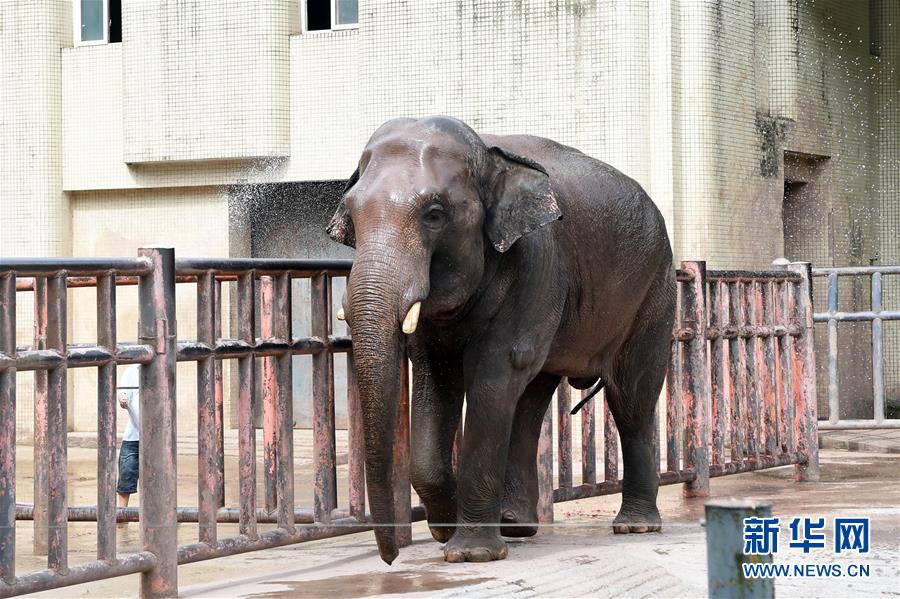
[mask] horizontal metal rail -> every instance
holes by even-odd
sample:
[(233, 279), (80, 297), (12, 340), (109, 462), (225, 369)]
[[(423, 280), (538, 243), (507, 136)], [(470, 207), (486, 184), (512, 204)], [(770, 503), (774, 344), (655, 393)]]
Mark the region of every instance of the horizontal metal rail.
[[(826, 430), (874, 428), (900, 429), (900, 419), (886, 419), (885, 411), (884, 364), (884, 343), (883, 322), (888, 321), (900, 321), (900, 310), (884, 310), (883, 305), (884, 300), (883, 281), (884, 275), (900, 277), (900, 266), (861, 266), (857, 267), (836, 267), (814, 268), (812, 272), (814, 278), (826, 279), (826, 310), (814, 313), (813, 322), (827, 323), (827, 388), (829, 412), (828, 420), (819, 423), (819, 429)], [(872, 419), (844, 420), (840, 419), (840, 372), (838, 356), (838, 322), (871, 322), (871, 360), (873, 407)], [(839, 310), (839, 277), (860, 277), (870, 277), (870, 310), (844, 311)]]
[(0, 258), (0, 272), (7, 271), (15, 272), (17, 277), (34, 277), (47, 278), (63, 272), (67, 276), (98, 276), (111, 273), (140, 276), (149, 274), (151, 267), (151, 261), (144, 257), (133, 258)]

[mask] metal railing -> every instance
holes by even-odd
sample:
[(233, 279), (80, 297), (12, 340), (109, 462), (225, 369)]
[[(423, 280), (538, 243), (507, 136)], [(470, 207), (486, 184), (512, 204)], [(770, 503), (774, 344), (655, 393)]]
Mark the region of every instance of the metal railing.
[[(140, 572), (142, 597), (177, 595), (177, 565), (367, 530), (372, 528), (365, 506), (362, 421), (353, 368), (351, 338), (332, 334), (331, 279), (348, 275), (351, 261), (235, 259), (176, 259), (171, 249), (143, 249), (132, 259), (0, 259), (0, 539), (0, 596), (17, 595)], [(661, 484), (683, 483), (687, 495), (708, 495), (709, 478), (795, 463), (800, 480), (815, 480), (818, 474), (809, 265), (791, 264), (788, 271), (747, 272), (706, 271), (703, 262), (684, 262), (678, 273), (681, 311), (673, 333), (665, 409), (665, 469), (659, 473)], [(581, 485), (572, 484), (571, 390), (565, 382), (545, 419), (539, 443), (540, 521), (552, 522), (552, 502), (620, 492), (617, 433), (608, 409), (603, 406), (603, 480), (598, 482), (595, 416), (599, 401), (591, 400), (581, 412)], [(66, 380), (68, 368), (98, 368), (98, 455), (97, 506), (68, 506), (66, 494)], [(141, 508), (115, 508), (116, 365), (141, 363)], [(176, 505), (176, 365), (180, 361), (197, 362), (198, 456), (198, 507)], [(294, 355), (312, 355), (314, 506), (295, 508), (292, 433), (292, 359)], [(35, 371), (35, 505), (15, 504), (15, 372)], [(404, 358), (394, 460), (395, 529), (399, 546), (411, 543), (410, 523), (425, 518), (423, 506), (411, 507), (409, 477), (409, 371)], [(238, 473), (239, 507), (225, 507), (222, 396), (216, 362), (237, 359)], [(338, 508), (333, 354), (346, 352), (348, 360), (348, 508)], [(72, 345), (66, 339), (66, 287), (97, 287), (97, 343)], [(48, 553), (47, 570), (15, 575), (15, 519), (34, 519), (35, 549)], [(67, 521), (97, 521), (97, 561), (70, 567), (67, 563)], [(139, 339), (135, 342), (119, 343), (116, 331), (116, 285), (139, 286)], [(197, 340), (178, 340), (175, 323), (175, 283), (197, 285)], [(16, 291), (34, 291), (35, 344), (21, 349), (15, 346)], [(295, 338), (292, 329), (292, 279), (310, 279), (311, 335)], [(116, 555), (116, 521), (140, 521), (142, 550), (132, 555)], [(252, 409), (256, 389), (262, 402), (264, 507), (257, 506), (257, 454)], [(234, 285), (233, 339), (219, 338), (223, 281)], [(197, 522), (199, 542), (177, 546), (178, 522)], [(217, 523), (238, 523), (238, 536), (219, 539)], [(553, 412), (557, 414), (557, 485), (554, 481)], [(275, 522), (277, 529), (260, 532), (258, 523)], [(658, 426), (653, 450), (662, 460)], [(261, 358), (258, 387), (253, 361)]]
[[(812, 276), (827, 279), (827, 296), (826, 311), (814, 313), (814, 322), (827, 323), (827, 392), (829, 412), (828, 420), (819, 422), (819, 429), (900, 428), (900, 419), (885, 419), (884, 359), (883, 322), (900, 320), (900, 309), (885, 310), (883, 306), (884, 291), (883, 278), (887, 275), (900, 276), (900, 266), (871, 266), (867, 267), (845, 267), (813, 268)], [(873, 411), (873, 419), (840, 420), (840, 395), (838, 349), (838, 322), (871, 322), (871, 336)], [(860, 277), (870, 277), (871, 305), (869, 310), (847, 312), (839, 310), (839, 283), (841, 277)]]
[[(707, 271), (704, 262), (682, 262), (678, 273), (680, 308), (673, 334), (664, 405), (657, 408), (653, 448), (661, 485), (683, 483), (685, 496), (709, 495), (709, 478), (794, 464), (797, 480), (819, 480), (815, 374), (809, 264), (796, 262), (774, 271)], [(573, 485), (572, 469), (571, 388), (563, 382), (556, 398), (558, 485), (551, 494), (555, 502), (621, 492), (622, 485), (618, 469), (619, 443), (613, 419), (604, 401), (602, 410), (604, 479), (598, 482), (595, 467), (597, 409), (592, 398), (581, 411), (581, 485)], [(538, 471), (542, 489), (554, 489), (552, 409), (546, 414), (539, 449)], [(552, 503), (543, 492), (538, 516), (545, 522), (552, 522)], [(660, 444), (660, 409), (665, 409), (665, 455)]]

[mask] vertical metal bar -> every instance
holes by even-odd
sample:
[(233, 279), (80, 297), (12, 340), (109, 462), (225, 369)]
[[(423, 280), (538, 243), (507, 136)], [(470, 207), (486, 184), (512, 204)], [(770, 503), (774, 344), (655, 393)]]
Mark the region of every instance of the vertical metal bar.
[(139, 282), (139, 304), (140, 308), (139, 333), (140, 340), (154, 347), (154, 358), (141, 368), (140, 403), (141, 425), (140, 471), (141, 479), (141, 536), (143, 549), (156, 555), (156, 563), (150, 571), (141, 574), (141, 594), (143, 598), (177, 596), (177, 540), (176, 517), (177, 490), (176, 399), (176, 363), (175, 266), (174, 250), (170, 248), (141, 248), (138, 254), (151, 260), (152, 268), (150, 274), (142, 276)]
[(696, 477), (693, 481), (684, 484), (683, 492), (685, 496), (705, 496), (709, 494), (709, 429), (708, 406), (710, 397), (709, 378), (709, 358), (707, 348), (706, 330), (707, 326), (705, 261), (682, 262), (682, 268), (693, 274), (693, 278), (685, 287), (682, 304), (683, 322), (695, 333), (683, 353), (682, 393), (685, 409), (685, 463), (695, 469)]
[[(793, 368), (794, 336), (787, 334), (780, 339), (779, 348), (780, 379), (781, 383), (780, 394), (780, 411), (783, 451), (793, 452), (796, 450), (793, 432), (794, 413), (795, 405), (794, 401), (795, 393)], [(791, 317), (793, 313), (793, 284), (789, 282), (782, 282), (780, 293), (780, 313), (779, 322), (786, 326), (791, 325)]]
[(411, 545), (411, 498), (410, 475), (410, 427), (409, 408), (410, 404), (409, 383), (409, 365), (405, 349), (401, 352), (400, 379), (400, 395), (398, 406), (395, 440), (393, 451), (393, 480), (395, 537), (398, 548)]
[[(263, 417), (265, 510), (269, 513), (273, 512), (277, 505), (276, 486), (275, 482), (277, 477), (277, 437), (276, 410), (277, 394), (276, 359), (272, 357), (263, 357), (261, 361), (262, 377)], [(265, 340), (271, 339), (274, 335), (274, 283), (271, 277), (265, 276), (260, 278), (260, 337)]]
[[(292, 354), (286, 351), (276, 358), (275, 386), (276, 406), (275, 412), (277, 436), (276, 445), (277, 464), (276, 475), (277, 519), (279, 528), (294, 531), (293, 415), (292, 382)], [(289, 272), (277, 276), (274, 283), (274, 331), (276, 338), (289, 343), (292, 338), (292, 317), (291, 278)]]
[[(745, 422), (747, 433), (747, 442), (749, 457), (759, 460), (760, 440), (759, 434), (762, 427), (760, 415), (761, 396), (760, 363), (760, 355), (759, 338), (750, 332), (746, 342), (747, 348), (746, 371), (748, 410)], [(748, 329), (758, 324), (756, 299), (757, 285), (754, 281), (745, 285), (745, 301)]]
[(827, 363), (828, 367), (828, 389), (829, 423), (836, 424), (840, 418), (839, 399), (838, 344), (837, 346), (838, 322), (834, 316), (838, 309), (839, 282), (837, 273), (829, 273), (828, 278), (827, 309), (829, 316), (827, 327), (828, 353)]
[(454, 477), (458, 475), (460, 459), (461, 457), (461, 449), (464, 430), (463, 426), (464, 424), (461, 418), (455, 434), (454, 439), (451, 456), (451, 467)]
[[(13, 366), (0, 370), (0, 444), (4, 449), (0, 454), (0, 580), (12, 585), (15, 580), (15, 508), (16, 476), (15, 472), (16, 452), (16, 368)], [(16, 298), (15, 291), (16, 277), (14, 272), (9, 271), (0, 276), (0, 352), (14, 358), (16, 351)]]
[[(98, 390), (97, 481), (97, 560), (114, 560), (116, 555), (116, 426), (117, 410), (116, 387), (116, 362), (112, 361), (98, 368)], [(115, 356), (116, 350), (116, 285), (114, 273), (108, 273), (97, 277), (97, 343)]]
[[(218, 508), (217, 449), (215, 390), (215, 358), (210, 355), (197, 362), (198, 453), (198, 530), (200, 542), (215, 543), (217, 535), (216, 513)], [(197, 327), (198, 341), (211, 348), (215, 346), (215, 306), (214, 275), (211, 270), (197, 277)]]
[[(67, 569), (67, 368), (65, 361), (48, 372), (47, 458), (48, 462), (48, 568), (64, 574)], [(67, 280), (65, 272), (60, 272), (48, 279), (48, 347), (65, 356), (67, 351)]]
[[(595, 404), (593, 398), (582, 407), (581, 414), (582, 448), (582, 484), (592, 484), (596, 483), (596, 457), (595, 424)], [(581, 392), (582, 399), (590, 392), (590, 388)]]
[(349, 495), (350, 515), (360, 521), (365, 521), (365, 474), (364, 470), (365, 460), (364, 434), (362, 414), (354, 361), (352, 353), (347, 353), (347, 364), (348, 442)]
[(794, 342), (793, 368), (797, 375), (798, 383), (795, 387), (796, 400), (794, 432), (798, 450), (806, 455), (808, 462), (796, 466), (795, 475), (798, 481), (819, 481), (818, 427), (813, 332), (813, 311), (811, 289), (811, 263), (790, 263), (788, 268), (801, 276), (801, 281), (794, 286), (795, 313), (794, 317), (802, 330), (802, 334)]
[(667, 444), (666, 450), (667, 462), (667, 471), (679, 471), (679, 464), (678, 447), (680, 443), (679, 435), (682, 428), (682, 421), (680, 415), (680, 400), (678, 392), (677, 370), (680, 358), (679, 356), (680, 342), (672, 340), (666, 380), (666, 422)]
[[(34, 400), (33, 407), (34, 441), (33, 451), (34, 493), (33, 547), (35, 555), (46, 555), (48, 550), (48, 505), (49, 491), (48, 487), (49, 465), (46, 446), (47, 442), (48, 390), (48, 374), (46, 370), (34, 370)], [(47, 350), (47, 279), (37, 276), (34, 280), (34, 349)]]
[(570, 388), (566, 380), (562, 380), (558, 386), (556, 396), (557, 418), (557, 451), (558, 473), (558, 487), (563, 488), (570, 488), (572, 484), (572, 446), (570, 418), (571, 401), (569, 393)]
[(659, 428), (659, 407), (658, 402), (654, 406), (653, 422), (652, 425), (653, 427), (651, 441), (651, 453), (655, 462), (655, 468), (658, 475), (660, 473), (661, 461), (660, 447)]
[(553, 471), (553, 452), (552, 409), (549, 405), (545, 413), (538, 442), (537, 461), (538, 495), (537, 514), (538, 524), (552, 524), (554, 520), (553, 508), (554, 502), (553, 494), (554, 490)]
[[(253, 423), (252, 400), (255, 386), (254, 381), (253, 356), (245, 356), (238, 359), (239, 385), (237, 408), (238, 412), (239, 478), (240, 501), (239, 532), (252, 538), (257, 536), (256, 500), (256, 438)], [(254, 345), (255, 321), (254, 272), (240, 275), (237, 285), (238, 306), (237, 312), (238, 338), (249, 346)]]
[(872, 322), (872, 360), (873, 382), (873, 414), (876, 424), (882, 424), (885, 416), (884, 396), (883, 353), (883, 338), (881, 313), (883, 300), (882, 273), (877, 272), (872, 275), (871, 284), (871, 304), (875, 317)]
[[(214, 359), (214, 425), (216, 433), (216, 449), (214, 453), (216, 460), (215, 479), (216, 499), (215, 503), (217, 507), (224, 507), (225, 491), (225, 461), (224, 438), (224, 402), (223, 379), (223, 367), (221, 359)], [(213, 289), (214, 329), (213, 342), (222, 337), (222, 304), (221, 281), (214, 279)]]
[(746, 321), (743, 284), (738, 282), (729, 283), (730, 291), (730, 321), (738, 330), (738, 335), (729, 341), (730, 375), (734, 391), (731, 407), (731, 459), (735, 462), (742, 462), (745, 455), (745, 423), (747, 412), (746, 359), (746, 343), (740, 332)]
[(604, 481), (614, 481), (618, 480), (618, 435), (616, 426), (606, 398), (606, 394), (604, 390), (604, 409)]
[(750, 578), (744, 576), (743, 563), (772, 563), (772, 554), (760, 555), (745, 555), (744, 550), (744, 519), (749, 518), (767, 518), (772, 516), (772, 502), (756, 502), (744, 500), (727, 499), (708, 502), (705, 507), (708, 571), (708, 596), (715, 599), (761, 599), (774, 597), (774, 578)]
[[(778, 422), (776, 410), (775, 345), (775, 338), (773, 334), (761, 339), (763, 364), (762, 363), (763, 381), (764, 433), (763, 438), (766, 454), (773, 455), (777, 454), (778, 438)], [(762, 323), (771, 329), (775, 327), (774, 313), (774, 293), (772, 280), (760, 284), (761, 296), (761, 307)]]
[(311, 278), (311, 334), (326, 343), (326, 349), (313, 355), (312, 359), (313, 417), (313, 460), (315, 471), (314, 509), (316, 521), (329, 523), (332, 509), (337, 508), (334, 392), (333, 357), (327, 347), (331, 326), (331, 284), (327, 274), (321, 273)]
[(724, 282), (719, 281), (710, 284), (710, 326), (717, 328), (719, 333), (711, 343), (712, 347), (711, 389), (712, 399), (712, 463), (717, 464), (724, 463), (724, 452), (726, 409), (726, 399), (729, 389), (729, 374), (727, 356), (727, 344), (722, 334), (727, 321), (728, 295), (728, 289)]

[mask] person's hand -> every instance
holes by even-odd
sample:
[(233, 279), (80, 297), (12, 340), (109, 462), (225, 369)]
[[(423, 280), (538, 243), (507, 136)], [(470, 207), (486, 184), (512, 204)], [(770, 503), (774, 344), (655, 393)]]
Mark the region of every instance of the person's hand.
[(118, 402), (121, 408), (126, 409), (128, 404), (127, 403), (127, 396), (125, 392), (119, 391), (117, 395)]

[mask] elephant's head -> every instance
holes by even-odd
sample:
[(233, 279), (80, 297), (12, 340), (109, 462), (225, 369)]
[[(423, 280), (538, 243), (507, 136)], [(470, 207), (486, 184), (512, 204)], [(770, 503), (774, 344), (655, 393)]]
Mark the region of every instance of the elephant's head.
[[(488, 252), (506, 252), (522, 235), (560, 218), (560, 210), (552, 194), (547, 172), (534, 161), (494, 147), (488, 147), (472, 129), (454, 118), (434, 117), (420, 120), (398, 119), (384, 124), (372, 135), (348, 184), (343, 198), (327, 230), (333, 240), (358, 249), (349, 279), (344, 311), (353, 335), (354, 355), (364, 422), (366, 453), (366, 475), (372, 516), (377, 525), (393, 522), (392, 453), (397, 407), (401, 336), (416, 331), (419, 319), (451, 320), (461, 312), (480, 284)], [(390, 564), (398, 553), (391, 527), (376, 527), (375, 533), (381, 557)]]

